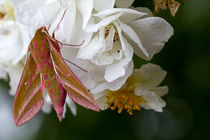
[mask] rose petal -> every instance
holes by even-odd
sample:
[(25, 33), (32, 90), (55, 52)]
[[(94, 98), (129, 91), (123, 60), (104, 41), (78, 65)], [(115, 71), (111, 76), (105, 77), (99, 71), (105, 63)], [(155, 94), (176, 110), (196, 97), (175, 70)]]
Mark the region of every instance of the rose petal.
[(93, 0), (78, 0), (76, 1), (77, 3), (77, 8), (78, 8), (83, 19), (83, 28), (84, 30), (91, 16), (92, 10), (93, 10), (94, 2)]
[(12, 21), (2, 21), (3, 24), (2, 24), (0, 32), (0, 43), (1, 41), (0, 47), (1, 51), (0, 52), (0, 62), (12, 62), (13, 64), (17, 64), (23, 57), (26, 54), (29, 42), (29, 38), (22, 29), (21, 25)]
[(168, 86), (160, 86), (162, 87), (158, 87), (152, 90), (154, 92), (158, 95), (162, 97), (163, 96), (168, 93)]
[(97, 36), (95, 37), (94, 37), (92, 41), (91, 40), (90, 44), (79, 49), (79, 51), (77, 57), (79, 58), (86, 59), (90, 59), (98, 53), (103, 46), (103, 45), (99, 40)]
[(125, 23), (128, 23), (137, 19), (138, 19), (143, 16), (147, 15), (147, 13), (144, 13), (136, 10), (124, 8), (111, 8), (113, 9), (109, 9), (96, 13), (97, 14), (93, 14), (93, 16), (98, 17), (100, 17), (102, 19), (106, 17), (120, 13), (123, 13), (121, 17), (120, 18), (121, 21)]
[(99, 12), (104, 10), (113, 8), (115, 3), (115, 0), (94, 0), (94, 9)]
[(44, 100), (44, 104), (42, 108), (42, 111), (45, 113), (49, 114), (52, 110), (52, 104), (49, 94), (48, 95), (47, 91), (45, 91), (43, 96)]
[(137, 34), (131, 27), (125, 24), (120, 21), (119, 20), (119, 25), (124, 33), (132, 40), (137, 44), (138, 44), (139, 48), (141, 49), (144, 54), (144, 55), (148, 57), (149, 56), (146, 50), (143, 46), (142, 43)]
[(102, 17), (102, 20), (95, 24), (91, 24), (87, 25), (86, 29), (84, 30), (87, 32), (96, 32), (102, 27), (104, 27), (111, 23), (117, 19), (122, 15), (122, 12), (119, 12), (115, 14), (107, 17), (105, 18)]
[(149, 63), (144, 65), (139, 69), (135, 69), (133, 73), (134, 77), (133, 75), (131, 79), (130, 77), (130, 80), (135, 82), (136, 83), (141, 83), (144, 88), (148, 89), (152, 89), (159, 85), (162, 82), (166, 75), (166, 71), (162, 70), (158, 65), (151, 64)]
[(164, 100), (159, 96), (155, 93), (153, 92), (147, 92), (143, 97), (145, 101), (145, 104), (141, 104), (142, 107), (146, 109), (152, 109), (158, 112), (162, 112), (163, 110), (162, 108), (166, 106), (166, 104)]
[(147, 17), (149, 18), (140, 19), (136, 21), (131, 22), (130, 26), (135, 30), (141, 40), (144, 47), (145, 49), (146, 47), (147, 52), (149, 55), (149, 57), (146, 57), (139, 48), (139, 46), (135, 45), (133, 46), (136, 54), (143, 58), (150, 61), (154, 54), (158, 53), (163, 47), (168, 40), (173, 34), (173, 29), (170, 24), (163, 19), (158, 17)]
[(67, 96), (66, 98), (66, 102), (71, 111), (74, 116), (76, 116), (77, 112), (76, 104)]
[(3, 79), (7, 79), (7, 74), (2, 65), (0, 63), (0, 78)]
[(108, 104), (106, 102), (106, 96), (108, 93), (108, 91), (106, 90), (97, 94), (94, 94), (94, 99), (95, 97), (96, 102), (101, 110), (106, 110), (108, 108)]
[(125, 72), (127, 73), (123, 74), (125, 75), (115, 80), (110, 83), (106, 81), (102, 81), (98, 82), (97, 86), (93, 89), (91, 89), (91, 93), (94, 94), (100, 93), (101, 92), (105, 90), (105, 89), (109, 89), (110, 90), (115, 91), (121, 88), (122, 86), (130, 75), (132, 74), (134, 65), (133, 62), (132, 60), (128, 65), (127, 67), (126, 65)]
[(5, 70), (8, 74), (10, 79), (9, 86), (10, 84), (10, 89), (9, 93), (14, 96), (16, 92), (16, 90), (18, 86), (18, 84), (20, 80), (22, 74), (23, 68), (24, 67), (20, 64), (15, 64), (17, 65), (12, 66), (14, 65), (11, 65), (7, 67), (5, 67)]

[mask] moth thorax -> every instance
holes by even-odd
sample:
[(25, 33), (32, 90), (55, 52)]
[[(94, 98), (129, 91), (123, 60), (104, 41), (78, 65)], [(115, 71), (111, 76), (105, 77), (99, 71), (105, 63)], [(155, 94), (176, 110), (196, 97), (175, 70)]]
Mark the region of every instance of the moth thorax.
[(120, 114), (124, 109), (130, 114), (128, 115), (133, 115), (133, 111), (136, 110), (140, 110), (141, 108), (139, 104), (144, 104), (145, 101), (144, 101), (143, 97), (139, 96), (136, 96), (134, 93), (134, 87), (132, 86), (127, 87), (126, 85), (126, 87), (122, 87), (120, 90), (111, 92), (106, 96), (106, 101), (111, 110), (116, 110), (114, 109), (118, 108), (118, 113)]

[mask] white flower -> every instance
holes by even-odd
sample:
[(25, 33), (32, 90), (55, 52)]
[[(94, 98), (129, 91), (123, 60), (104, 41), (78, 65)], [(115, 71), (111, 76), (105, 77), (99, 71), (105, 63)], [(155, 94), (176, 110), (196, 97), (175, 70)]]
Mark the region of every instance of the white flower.
[[(130, 64), (132, 60), (133, 53), (135, 53), (146, 60), (150, 60), (154, 54), (159, 52), (163, 47), (165, 42), (170, 38), (173, 33), (173, 29), (164, 19), (156, 17), (146, 17), (147, 13), (140, 12), (136, 10), (128, 9), (116, 8), (112, 8), (97, 13), (92, 15), (92, 17), (86, 27), (85, 31), (90, 33), (94, 33), (91, 42), (87, 45), (80, 48), (77, 57), (89, 61), (101, 69), (100, 75), (104, 77), (102, 77), (97, 79), (97, 84), (94, 89), (91, 90), (93, 94), (98, 93), (106, 89), (115, 90), (119, 89), (123, 84), (126, 76), (127, 78), (132, 70), (132, 66), (128, 64)], [(114, 82), (118, 80), (118, 84), (114, 88)], [(95, 77), (99, 72), (94, 71)], [(108, 83), (109, 87), (104, 85), (104, 83)], [(119, 80), (119, 78), (123, 78), (124, 80)]]
[(25, 33), (24, 28), (22, 25), (15, 20), (14, 7), (9, 1), (5, 0), (5, 3), (2, 3), (0, 6), (0, 13), (2, 17), (0, 19), (0, 43), (1, 41), (0, 47), (1, 51), (0, 52), (0, 63), (9, 62), (10, 62), (14, 65), (16, 64), (23, 58), (27, 51), (28, 45), (30, 40), (29, 36)]
[(140, 106), (146, 109), (152, 109), (156, 111), (160, 112), (164, 111), (161, 109), (166, 105), (165, 101), (160, 98), (165, 95), (168, 91), (168, 87), (166, 86), (162, 86), (158, 87), (158, 85), (162, 82), (166, 75), (166, 72), (162, 70), (159, 66), (152, 64), (145, 64), (139, 69), (135, 69), (131, 77), (128, 78), (128, 79), (121, 89), (116, 91), (111, 91), (107, 90), (98, 94), (95, 95), (96, 100), (99, 106), (102, 110), (106, 109), (109, 107), (113, 110), (117, 108), (118, 108), (118, 113), (121, 113), (123, 109), (126, 109), (129, 114), (132, 115), (132, 111), (135, 110), (140, 110)]
[(92, 36), (92, 34), (83, 32), (83, 29), (86, 25), (90, 18), (93, 10), (100, 11), (104, 9), (112, 8), (114, 5), (114, 0), (100, 0), (100, 2), (97, 0), (42, 0), (29, 0), (21, 2), (18, 6), (16, 10), (17, 20), (28, 27), (31, 36), (33, 36), (37, 29), (42, 26), (47, 26), (51, 25), (49, 32), (52, 33), (60, 21), (62, 16), (63, 16), (65, 9), (66, 11), (65, 15), (60, 25), (59, 29), (56, 33), (56, 39), (64, 43), (71, 44), (81, 44), (81, 42), (85, 41), (83, 45), (87, 44), (90, 40)]
[(15, 8), (12, 2), (13, 1), (5, 0), (0, 3), (0, 43), (0, 50), (1, 48), (0, 55), (0, 62), (1, 68), (0, 68), (4, 73), (4, 77), (1, 76), (1, 78), (5, 78), (5, 73), (8, 73), (10, 80), (10, 88), (11, 86), (10, 94), (14, 95), (20, 78), (23, 67), (22, 61), (27, 51), (28, 46), (30, 39), (29, 35), (25, 32), (23, 25), (16, 21), (15, 16), (14, 10)]

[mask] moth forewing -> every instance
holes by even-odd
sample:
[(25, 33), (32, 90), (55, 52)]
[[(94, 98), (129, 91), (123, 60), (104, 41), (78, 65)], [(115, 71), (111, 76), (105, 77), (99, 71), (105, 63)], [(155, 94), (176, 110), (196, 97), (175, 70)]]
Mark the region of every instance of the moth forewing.
[[(39, 73), (37, 73), (38, 69), (36, 64), (31, 55), (30, 52), (29, 52), (27, 57), (23, 72), (19, 83), (18, 86), (15, 97), (13, 105), (13, 115), (15, 123), (18, 126), (20, 126), (29, 121), (40, 111), (44, 103), (44, 101), (42, 98), (41, 87), (41, 83)], [(28, 69), (32, 68), (31, 69), (31, 70)]]

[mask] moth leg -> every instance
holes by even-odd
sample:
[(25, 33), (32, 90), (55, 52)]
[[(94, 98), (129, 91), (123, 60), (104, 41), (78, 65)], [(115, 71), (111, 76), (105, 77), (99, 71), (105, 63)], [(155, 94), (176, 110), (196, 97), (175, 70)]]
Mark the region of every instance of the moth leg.
[(64, 60), (73, 65), (77, 67), (87, 73), (88, 73), (88, 71), (81, 67), (70, 61), (64, 58)]
[(83, 45), (85, 41), (83, 40), (81, 44), (73, 45), (75, 44), (66, 44), (59, 41), (56, 42), (58, 42), (62, 45), (69, 46), (77, 48)]

